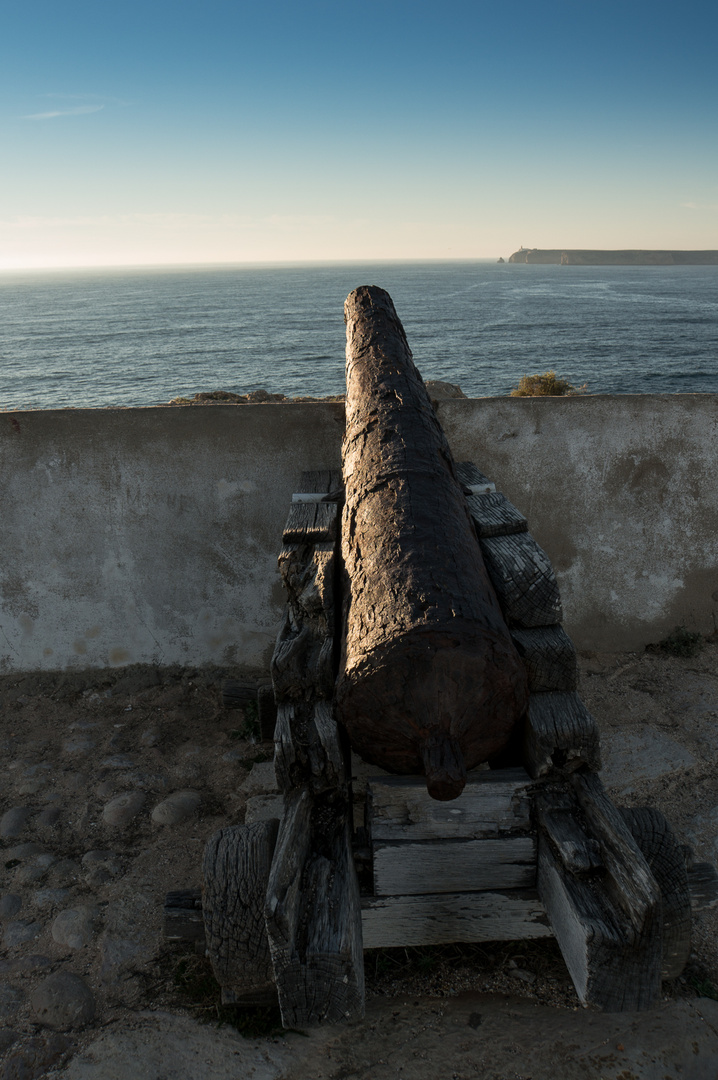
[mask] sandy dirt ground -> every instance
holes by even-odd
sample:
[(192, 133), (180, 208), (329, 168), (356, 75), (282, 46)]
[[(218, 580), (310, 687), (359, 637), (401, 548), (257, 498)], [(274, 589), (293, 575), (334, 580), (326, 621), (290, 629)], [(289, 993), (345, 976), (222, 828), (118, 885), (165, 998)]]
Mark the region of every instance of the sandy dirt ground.
[[(533, 1078), (544, 1076), (537, 1044), (545, 1046), (547, 1076), (610, 1077), (718, 1076), (718, 913), (706, 912), (695, 920), (691, 961), (681, 978), (665, 985), (661, 1009), (640, 1019), (608, 1018), (580, 1008), (558, 950), (552, 941), (367, 954), (368, 1019), (357, 1029), (284, 1036), (271, 1029), (277, 1018), (269, 1012), (252, 1020), (244, 1040), (220, 1010), (206, 961), (189, 947), (162, 941), (162, 907), (169, 890), (200, 886), (203, 844), (220, 827), (242, 821), (247, 797), (263, 790), (272, 747), (252, 736), (254, 717), (222, 706), (220, 684), (230, 671), (142, 668), (6, 677), (0, 680), (0, 1080), (37, 1078), (59, 1072), (81, 1080), (135, 1076), (164, 1080), (190, 1072), (207, 1080), (228, 1076), (319, 1078), (411, 1076)], [(658, 807), (698, 858), (718, 862), (718, 645), (714, 640), (692, 658), (662, 653), (582, 656), (580, 695), (600, 723), (605, 782), (617, 805)], [(650, 1024), (674, 1041), (661, 1061)], [(207, 1063), (198, 1062), (191, 1040), (200, 1038)], [(74, 1008), (77, 1021), (60, 1031), (67, 1008)], [(604, 1038), (612, 1061), (599, 1061)]]

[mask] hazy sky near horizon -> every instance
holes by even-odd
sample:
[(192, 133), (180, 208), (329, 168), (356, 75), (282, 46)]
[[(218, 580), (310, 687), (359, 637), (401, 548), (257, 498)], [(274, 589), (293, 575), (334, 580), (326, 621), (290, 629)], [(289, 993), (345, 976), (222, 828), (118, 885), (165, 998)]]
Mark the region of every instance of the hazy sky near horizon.
[(262, 5), (241, 0), (128, 0), (123, 4), (32, 0), (4, 7), (0, 43), (0, 268), (211, 262), (505, 257), (518, 247), (718, 248), (717, 9), (714, 2), (503, 0), (341, 2), (268, 0)]

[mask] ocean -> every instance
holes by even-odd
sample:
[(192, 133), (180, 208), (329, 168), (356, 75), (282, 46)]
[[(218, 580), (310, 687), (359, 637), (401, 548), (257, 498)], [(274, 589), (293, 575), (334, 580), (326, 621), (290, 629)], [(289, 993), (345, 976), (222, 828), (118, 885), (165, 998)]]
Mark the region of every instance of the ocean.
[(522, 376), (551, 369), (593, 394), (718, 392), (718, 266), (639, 267), (534, 266), (473, 262), (196, 267), (0, 273), (0, 409), (165, 405), (171, 398), (220, 389), (241, 393), (260, 388), (290, 396), (338, 394), (344, 392), (344, 298), (359, 284), (379, 284), (391, 293), (422, 376), (458, 384), (468, 396), (506, 395)]

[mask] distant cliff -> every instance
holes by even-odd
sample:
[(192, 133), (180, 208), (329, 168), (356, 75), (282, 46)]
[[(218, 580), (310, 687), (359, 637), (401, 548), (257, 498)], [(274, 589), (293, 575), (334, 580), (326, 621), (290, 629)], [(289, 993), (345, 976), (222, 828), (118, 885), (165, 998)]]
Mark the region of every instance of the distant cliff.
[(581, 265), (718, 265), (718, 251), (712, 250), (693, 251), (679, 250), (597, 250), (572, 249), (521, 249), (509, 256), (508, 263)]

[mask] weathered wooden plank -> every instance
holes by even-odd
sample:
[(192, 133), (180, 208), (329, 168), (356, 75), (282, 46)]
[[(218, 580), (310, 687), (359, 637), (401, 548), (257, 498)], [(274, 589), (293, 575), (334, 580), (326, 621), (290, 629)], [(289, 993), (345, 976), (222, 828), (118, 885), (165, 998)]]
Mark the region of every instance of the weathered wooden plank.
[(318, 701), (314, 704), (312, 720), (309, 730), (309, 759), (312, 788), (315, 794), (330, 790), (343, 793), (348, 797), (345, 755), (341, 734), (330, 702)]
[(470, 839), (493, 837), (528, 831), (530, 827), (531, 802), (528, 789), (532, 781), (523, 769), (487, 770), (469, 774), (466, 786), (461, 795), (450, 803), (441, 803), (429, 797), (421, 777), (372, 777), (368, 786), (368, 824), (372, 841), (389, 840)]
[(362, 898), (362, 928), (365, 949), (434, 945), (439, 944), (543, 938), (553, 936), (545, 910), (534, 890), (378, 897)]
[(275, 696), (278, 702), (284, 699), (305, 700), (312, 695), (331, 699), (334, 687), (334, 636), (329, 634), (323, 637), (314, 632), (314, 628), (310, 622), (297, 623), (289, 609), (279, 633), (270, 665)]
[(500, 491), (482, 494), (472, 494), (467, 497), (467, 503), (478, 537), (482, 539), (502, 535), (509, 535), (527, 531), (528, 525), (527, 520)]
[(415, 843), (373, 842), (374, 894), (378, 896), (490, 890), (509, 888), (532, 888), (536, 879), (536, 842), (533, 836), (511, 836), (498, 839), (425, 841)]
[(349, 807), (347, 801), (326, 805), (313, 797), (307, 786), (288, 795), (267, 890), (265, 917), (284, 1027), (292, 1027), (357, 1019), (363, 1015), (364, 991), (360, 901), (350, 842)]
[(598, 875), (578, 876), (566, 870), (545, 837), (539, 837), (538, 891), (580, 1000), (611, 1012), (642, 1010), (653, 1007), (660, 991), (660, 948), (651, 950), (649, 942), (637, 935), (630, 922), (617, 912)]
[(310, 622), (314, 633), (322, 638), (334, 632), (335, 610), (334, 582), (335, 572), (335, 544), (318, 543), (310, 547), (305, 544), (284, 544), (278, 559), (279, 570), (288, 595), (296, 622)]
[(283, 540), (285, 544), (296, 543), (312, 543), (333, 541), (337, 538), (338, 522), (338, 506), (336, 502), (302, 503), (291, 503), (289, 514), (283, 532)]
[(566, 869), (574, 874), (585, 873), (596, 869), (602, 866), (601, 852), (599, 843), (587, 834), (577, 819), (576, 806), (553, 806), (550, 794), (543, 795), (540, 791), (536, 797), (536, 806), (538, 822), (552, 843), (560, 860)]
[(300, 476), (299, 489), (301, 492), (325, 494), (330, 491), (332, 480), (332, 470), (326, 469), (319, 470), (303, 471)]
[(507, 536), (496, 536), (479, 541), (489, 576), (498, 598), (505, 618), (510, 626), (529, 627), (547, 626), (559, 623), (562, 618), (562, 610), (557, 582), (548, 557), (528, 532)]
[(217, 980), (224, 989), (247, 1000), (254, 995), (271, 993), (274, 980), (267, 936), (264, 923), (264, 903), (277, 833), (277, 821), (273, 820), (222, 829), (211, 838), (206, 845), (203, 862), (202, 911), (205, 929), (207, 950)]
[(205, 939), (205, 932), (202, 908), (201, 889), (175, 890), (166, 894), (163, 912), (163, 936), (166, 941), (181, 941), (203, 943)]
[(698, 912), (712, 908), (718, 905), (718, 873), (714, 864), (704, 861), (699, 862), (693, 862), (687, 867), (687, 871), (691, 900), (691, 905), (693, 912)]
[(601, 768), (599, 734), (595, 720), (575, 692), (547, 692), (531, 694), (529, 701), (529, 713), (524, 735), (524, 763), (531, 776), (536, 778), (548, 775), (554, 768), (568, 773), (584, 765), (595, 772)]
[(457, 477), (467, 495), (478, 493), (490, 493), (495, 491), (495, 484), (470, 461), (464, 461), (455, 463)]
[(578, 677), (576, 653), (571, 639), (560, 625), (527, 629), (512, 628), (511, 637), (526, 668), (531, 693), (555, 691), (576, 691)]
[(594, 773), (574, 773), (571, 779), (573, 788), (593, 834), (600, 844), (602, 859), (612, 883), (611, 893), (627, 914), (636, 932), (648, 940), (656, 939), (655, 947), (660, 959), (661, 903), (660, 889), (642, 853), (621, 813), (613, 804), (605, 792), (600, 778)]

